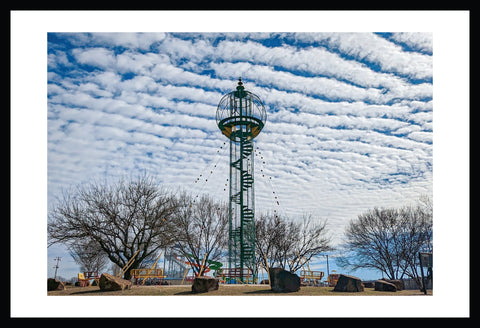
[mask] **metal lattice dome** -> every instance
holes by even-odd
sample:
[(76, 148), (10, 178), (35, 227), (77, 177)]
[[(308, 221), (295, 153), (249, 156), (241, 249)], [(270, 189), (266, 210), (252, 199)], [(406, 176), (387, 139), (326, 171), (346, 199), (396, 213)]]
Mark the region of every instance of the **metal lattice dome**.
[(243, 84), (240, 77), (236, 90), (229, 93), (223, 96), (218, 105), (216, 115), (216, 121), (219, 128), (226, 137), (237, 142), (243, 139), (249, 140), (255, 138), (263, 128), (266, 121), (267, 116), (265, 108), (262, 102), (258, 96), (248, 91), (244, 90)]

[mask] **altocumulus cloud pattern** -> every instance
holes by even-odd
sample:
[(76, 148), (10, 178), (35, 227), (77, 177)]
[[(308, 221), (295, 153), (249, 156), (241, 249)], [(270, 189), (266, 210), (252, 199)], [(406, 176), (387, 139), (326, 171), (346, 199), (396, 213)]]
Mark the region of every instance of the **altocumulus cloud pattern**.
[(279, 211), (294, 217), (307, 213), (328, 219), (330, 231), (340, 239), (345, 225), (363, 211), (374, 206), (401, 206), (416, 202), (421, 195), (432, 195), (433, 104), (432, 33), (48, 33), (48, 195), (50, 204), (67, 188), (76, 184), (144, 173), (154, 175), (162, 185), (173, 188), (188, 188), (227, 201), (224, 186), (228, 177), (228, 144), (216, 125), (215, 112), (222, 95), (233, 90), (240, 76), (246, 89), (256, 94), (264, 101), (268, 116), (267, 122), (255, 145), (256, 203), (257, 213), (271, 211), (280, 199)]

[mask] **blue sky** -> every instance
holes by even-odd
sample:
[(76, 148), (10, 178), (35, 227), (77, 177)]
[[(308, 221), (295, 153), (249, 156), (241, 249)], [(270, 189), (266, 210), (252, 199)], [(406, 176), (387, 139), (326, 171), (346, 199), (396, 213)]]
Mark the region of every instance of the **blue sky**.
[[(215, 122), (216, 107), (222, 95), (233, 90), (240, 76), (246, 89), (258, 95), (264, 102), (268, 115), (266, 126), (256, 140), (256, 213), (274, 210), (294, 218), (306, 213), (327, 221), (335, 245), (340, 243), (345, 225), (363, 211), (373, 207), (395, 207), (414, 204), (422, 194), (432, 197), (433, 147), (433, 48), (432, 33), (48, 33), (48, 202), (50, 208), (65, 189), (77, 184), (90, 182), (94, 179), (115, 179), (145, 172), (156, 177), (161, 184), (169, 188), (183, 188), (194, 193), (206, 193), (226, 202), (229, 193), (223, 190), (228, 174), (228, 147)], [(54, 247), (49, 252), (49, 272), (53, 271), (52, 259), (62, 251)], [(193, 183), (201, 174), (208, 182)]]

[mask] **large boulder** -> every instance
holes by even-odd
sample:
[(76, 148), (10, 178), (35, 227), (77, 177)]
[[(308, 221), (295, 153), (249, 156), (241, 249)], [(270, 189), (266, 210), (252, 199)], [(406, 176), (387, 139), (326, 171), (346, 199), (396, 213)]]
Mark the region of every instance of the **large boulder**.
[(203, 276), (201, 276), (195, 278), (192, 285), (192, 292), (195, 293), (203, 293), (215, 290), (218, 290), (219, 286), (219, 280), (215, 278)]
[(363, 284), (365, 288), (374, 288), (374, 281), (362, 281)]
[(106, 273), (103, 273), (100, 278), (99, 281), (99, 286), (102, 291), (114, 291), (128, 289), (130, 288), (132, 284), (131, 281), (126, 280)]
[(397, 290), (396, 286), (392, 283), (385, 280), (381, 280), (381, 279), (375, 281), (375, 291), (383, 291), (396, 292)]
[(341, 274), (340, 275), (336, 284), (334, 291), (339, 292), (363, 292), (364, 290), (364, 286), (360, 278), (353, 276)]
[(403, 285), (403, 281), (399, 279), (395, 279), (391, 280), (384, 280), (395, 285), (397, 291), (400, 291), (404, 289)]
[(281, 268), (269, 268), (269, 274), (271, 290), (276, 293), (282, 293), (295, 292), (300, 290), (300, 286), (301, 282), (300, 278), (295, 274), (285, 270)]
[(64, 290), (65, 288), (65, 284), (62, 282), (56, 279), (52, 278), (48, 278), (47, 281), (47, 291), (60, 290)]

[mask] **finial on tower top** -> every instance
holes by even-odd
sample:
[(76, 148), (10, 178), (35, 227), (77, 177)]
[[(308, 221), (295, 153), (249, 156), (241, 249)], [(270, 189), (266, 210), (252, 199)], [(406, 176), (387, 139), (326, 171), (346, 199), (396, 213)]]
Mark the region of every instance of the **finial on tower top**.
[(240, 76), (239, 80), (238, 85), (236, 89), (238, 90), (242, 90), (244, 89), (243, 84)]

